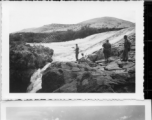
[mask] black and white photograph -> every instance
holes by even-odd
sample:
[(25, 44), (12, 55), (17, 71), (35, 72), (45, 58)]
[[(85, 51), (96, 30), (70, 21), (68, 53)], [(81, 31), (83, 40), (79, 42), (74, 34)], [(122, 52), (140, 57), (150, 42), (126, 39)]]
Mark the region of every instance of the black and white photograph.
[(26, 107), (8, 107), (7, 110), (7, 120), (83, 120), (85, 119), (90, 120), (94, 119), (99, 120), (103, 119), (106, 120), (145, 120), (145, 111), (144, 106), (101, 106), (94, 106), (88, 107), (89, 106), (85, 107), (41, 107), (36, 108), (32, 107), (24, 108)]
[[(142, 46), (137, 50), (137, 46), (142, 45), (143, 39), (142, 36), (143, 29), (142, 28), (143, 20), (138, 18), (142, 17), (142, 1), (137, 2), (48, 2), (24, 2), (4, 3), (4, 11), (8, 13), (3, 18), (7, 18), (2, 20), (9, 24), (4, 25), (3, 31), (7, 32), (7, 36), (3, 35), (9, 40), (7, 41), (8, 47), (4, 47), (7, 51), (8, 55), (6, 55), (8, 59), (7, 61), (3, 60), (4, 63), (7, 62), (8, 74), (4, 76), (3, 82), (5, 82), (3, 86), (9, 94), (13, 93), (33, 93), (37, 94), (42, 93), (50, 93), (54, 94), (59, 93), (97, 93), (101, 95), (104, 93), (109, 94), (118, 93), (116, 94), (122, 93), (135, 94), (138, 90), (142, 95), (143, 85), (143, 72), (141, 68), (142, 67)], [(137, 53), (139, 57), (137, 62)], [(140, 67), (138, 70), (137, 65)], [(140, 86), (137, 86), (138, 82)], [(5, 87), (6, 84), (9, 87)]]
[(10, 102), (4, 103), (3, 107), (3, 111), (2, 120), (150, 120), (151, 118), (151, 104), (150, 100), (144, 101), (135, 101), (131, 100), (133, 101), (126, 101), (128, 102), (122, 101), (108, 101), (65, 101), (55, 102), (53, 101), (51, 102), (41, 101), (42, 102), (34, 101), (33, 102), (27, 101), (18, 102), (20, 101), (13, 102)]

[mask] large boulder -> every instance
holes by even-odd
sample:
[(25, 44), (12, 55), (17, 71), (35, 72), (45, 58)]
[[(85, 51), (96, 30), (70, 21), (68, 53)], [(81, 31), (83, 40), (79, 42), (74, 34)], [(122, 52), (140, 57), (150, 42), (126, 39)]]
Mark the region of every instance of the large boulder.
[(61, 62), (61, 68), (66, 70), (70, 70), (72, 68), (70, 66), (63, 62), (62, 64)]
[(61, 70), (63, 71), (63, 75), (65, 82), (65, 83), (69, 83), (75, 79), (76, 79), (77, 75), (78, 74), (70, 70)]
[(88, 55), (88, 59), (93, 62), (97, 61), (97, 54), (93, 53), (95, 54), (92, 54)]
[(106, 70), (112, 71), (113, 70), (121, 70), (123, 68), (120, 68), (118, 64), (116, 63), (118, 62), (112, 62), (106, 66), (105, 69)]
[(88, 54), (88, 59), (93, 62), (103, 59), (104, 59), (104, 55), (102, 49), (101, 49), (97, 51), (89, 55)]
[(49, 70), (43, 74), (42, 79), (42, 89), (38, 91), (40, 92), (44, 92), (47, 93), (48, 92), (52, 92), (57, 89), (63, 85), (64, 85), (65, 82), (63, 74), (60, 70), (51, 70), (53, 69)]

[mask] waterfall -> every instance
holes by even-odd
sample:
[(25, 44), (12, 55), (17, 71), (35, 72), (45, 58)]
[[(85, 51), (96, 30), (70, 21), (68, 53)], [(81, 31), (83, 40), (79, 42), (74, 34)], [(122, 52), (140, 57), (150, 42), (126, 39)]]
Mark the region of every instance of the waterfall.
[(31, 82), (27, 89), (27, 92), (30, 93), (35, 93), (42, 88), (42, 77), (43, 73), (47, 68), (51, 66), (51, 63), (47, 63), (42, 69), (39, 69), (34, 72), (30, 79), (30, 83)]

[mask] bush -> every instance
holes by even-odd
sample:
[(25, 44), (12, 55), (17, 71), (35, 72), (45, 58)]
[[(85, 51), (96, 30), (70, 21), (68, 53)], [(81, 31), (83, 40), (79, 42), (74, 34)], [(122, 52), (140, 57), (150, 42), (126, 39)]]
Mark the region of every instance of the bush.
[(37, 46), (31, 47), (30, 45), (22, 44), (12, 44), (14, 45), (10, 45), (10, 69), (18, 69), (23, 70), (33, 68), (39, 68), (43, 67), (46, 63), (47, 62), (52, 62), (52, 60), (53, 50), (52, 50), (48, 48), (46, 48), (42, 46)]
[(88, 26), (84, 26), (79, 30), (75, 31), (71, 30), (63, 31), (59, 31), (48, 33), (20, 33), (10, 34), (10, 42), (16, 42), (20, 43), (18, 42), (33, 43), (38, 43), (42, 42), (43, 43), (56, 42), (60, 42), (72, 40), (80, 38), (83, 38), (88, 36), (91, 35), (98, 33), (100, 33), (110, 31), (114, 31), (124, 29), (122, 28), (99, 28), (101, 29), (96, 28), (92, 28)]
[(30, 78), (35, 71), (36, 69), (44, 67), (44, 65), (48, 62), (52, 62), (53, 49), (46, 48), (42, 46), (36, 46), (32, 47), (23, 43), (19, 44), (14, 42), (15, 43), (10, 44), (10, 83), (10, 92), (13, 93), (19, 93), (21, 92), (25, 93), (28, 86), (30, 82)]

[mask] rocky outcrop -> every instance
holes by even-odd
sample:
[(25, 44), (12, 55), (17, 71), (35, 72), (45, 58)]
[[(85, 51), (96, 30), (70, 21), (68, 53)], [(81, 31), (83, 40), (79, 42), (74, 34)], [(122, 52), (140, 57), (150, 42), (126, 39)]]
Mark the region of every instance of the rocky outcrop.
[(101, 48), (100, 50), (95, 52), (92, 54), (88, 55), (88, 59), (93, 62), (97, 61), (98, 60), (104, 59), (104, 57), (103, 50)]
[[(111, 56), (115, 56), (116, 58), (116, 56), (120, 58), (122, 58), (123, 49), (124, 45), (124, 41), (125, 40), (121, 39), (119, 41), (114, 44), (112, 44), (111, 52)], [(128, 34), (128, 38), (131, 43), (132, 47), (131, 45), (131, 50), (129, 54), (129, 61), (135, 61), (135, 57), (134, 59), (135, 55), (135, 34), (133, 33), (129, 35)], [(101, 49), (97, 51), (96, 51), (93, 53), (88, 55), (88, 59), (93, 62), (94, 62), (104, 59), (104, 57), (103, 50)]]
[[(104, 58), (103, 49), (101, 49), (93, 53), (88, 55), (87, 57), (90, 61), (95, 62), (100, 61), (98, 60), (103, 60)], [(111, 56), (116, 56), (114, 57), (118, 56), (118, 57), (122, 54), (123, 50), (122, 49), (120, 50), (116, 47), (112, 46), (111, 52)], [(112, 58), (111, 59), (112, 61)]]
[[(93, 93), (91, 92), (100, 93), (131, 93), (135, 92), (135, 49), (131, 49), (129, 56), (129, 61), (127, 62), (123, 62), (118, 54), (122, 49), (123, 48), (115, 49), (118, 47), (114, 47), (115, 51), (112, 56), (109, 60), (109, 63), (106, 63), (100, 54), (102, 54), (101, 49), (97, 52), (93, 53), (92, 58), (90, 57), (90, 60), (82, 61), (78, 63), (74, 62), (52, 62), (51, 64), (47, 64), (44, 68), (37, 71), (37, 73), (33, 74), (33, 77), (31, 77), (31, 83), (29, 87), (28, 88), (28, 92), (43, 92), (48, 93), (46, 92), (61, 93)], [(134, 47), (134, 45), (135, 35), (131, 35), (129, 38), (131, 39), (132, 47)], [(113, 46), (118, 46), (117, 44)], [(97, 61), (95, 62), (90, 62), (92, 61)], [(32, 79), (34, 78), (35, 80)]]
[[(38, 88), (36, 92), (51, 92), (58, 93), (56, 92), (65, 93), (69, 93), (73, 92), (77, 93), (78, 92), (82, 93), (89, 92), (99, 92), (104, 93), (109, 92), (134, 92), (134, 89), (130, 91), (129, 90), (130, 85), (133, 86), (135, 85), (135, 80), (133, 80), (134, 76), (133, 77), (134, 72), (132, 68), (132, 67), (126, 71), (122, 68), (119, 68), (120, 71), (118, 73), (117, 69), (110, 70), (106, 70), (102, 69), (104, 67), (99, 65), (98, 65), (95, 67), (90, 67), (89, 65), (85, 64), (77, 64), (73, 62), (63, 62), (57, 63), (59, 62), (54, 62), (43, 72), (43, 76), (41, 80), (41, 87), (37, 83), (37, 87), (34, 84), (32, 85), (35, 86), (34, 90), (37, 88)], [(30, 92), (34, 91), (33, 90), (32, 91), (28, 91)], [(118, 68), (118, 63), (117, 66)]]

